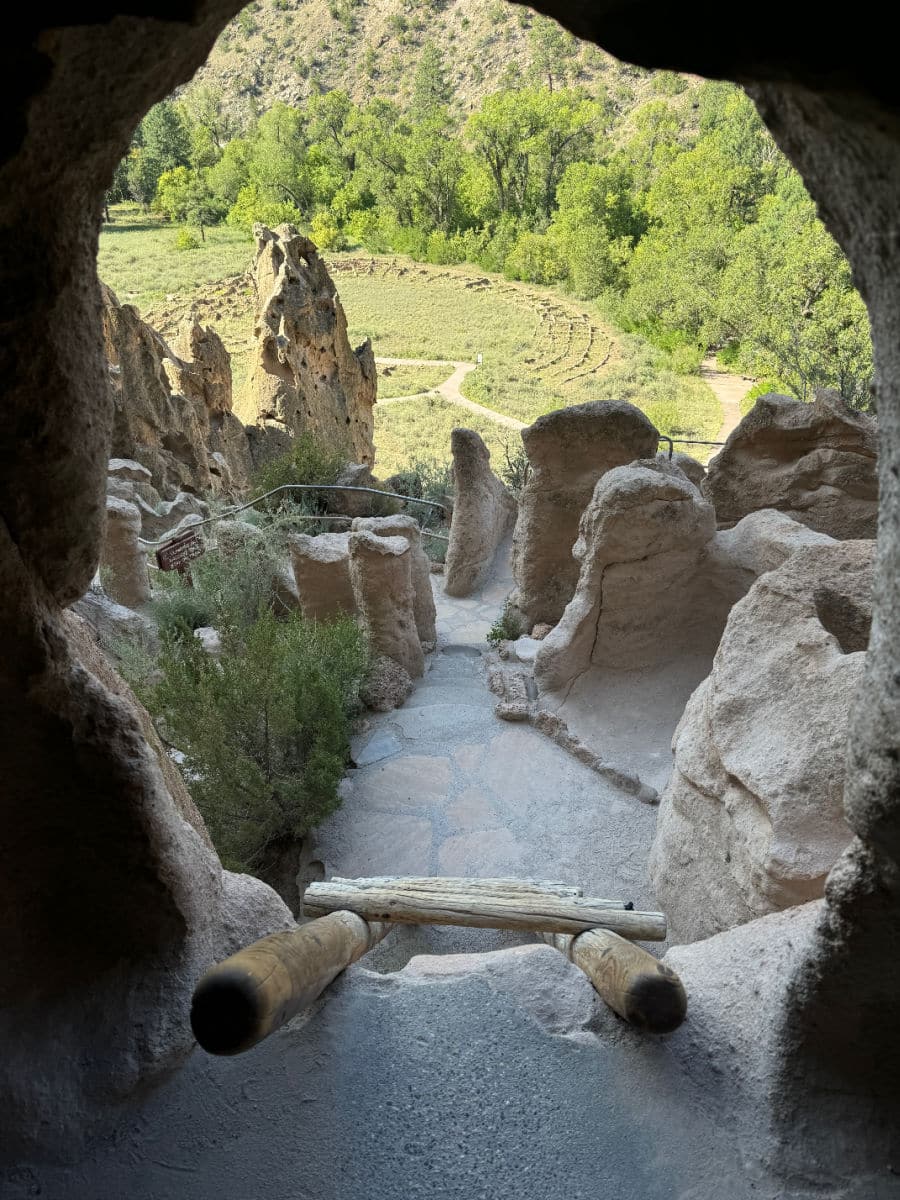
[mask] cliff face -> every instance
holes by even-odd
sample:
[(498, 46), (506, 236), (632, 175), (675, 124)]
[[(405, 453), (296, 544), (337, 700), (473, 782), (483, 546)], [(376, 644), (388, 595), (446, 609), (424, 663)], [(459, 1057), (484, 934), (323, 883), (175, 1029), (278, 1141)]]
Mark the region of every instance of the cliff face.
[(153, 485), (161, 495), (170, 499), (179, 493), (238, 495), (246, 490), (254, 465), (287, 447), (283, 432), (263, 427), (245, 428), (232, 411), (232, 384), (230, 358), (217, 333), (194, 320), (188, 321), (177, 342), (183, 358), (174, 352), (158, 332), (142, 320), (134, 306), (120, 304), (110, 288), (103, 288), (104, 342), (113, 382), (114, 412), (111, 456), (141, 462), (151, 473)]
[(371, 465), (374, 459), (373, 434), (376, 393), (376, 367), (370, 341), (353, 351), (348, 340), (346, 317), (333, 282), (314, 244), (287, 224), (272, 230), (258, 224), (254, 230), (257, 246), (253, 271), (257, 298), (256, 349), (247, 390), (259, 421), (275, 421), (294, 437), (308, 431), (327, 444), (343, 446), (353, 461)]

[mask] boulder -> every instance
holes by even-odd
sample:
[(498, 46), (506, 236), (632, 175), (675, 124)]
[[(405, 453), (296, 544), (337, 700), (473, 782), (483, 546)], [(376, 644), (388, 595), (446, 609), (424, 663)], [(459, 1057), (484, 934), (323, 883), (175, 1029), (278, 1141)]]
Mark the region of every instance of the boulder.
[(453, 459), (454, 507), (445, 562), (445, 590), (448, 595), (462, 597), (474, 591), (490, 569), (498, 547), (508, 535), (516, 519), (516, 501), (504, 484), (490, 469), (490, 452), (480, 436), (473, 430), (458, 428), (451, 432), (451, 447)]
[(101, 589), (92, 587), (85, 595), (71, 606), (71, 610), (85, 623), (93, 638), (104, 650), (115, 654), (118, 646), (122, 643), (154, 649), (158, 641), (156, 625), (148, 616), (118, 603), (105, 594)]
[(155, 541), (174, 536), (182, 522), (189, 517), (195, 518), (194, 524), (210, 516), (209, 505), (190, 492), (179, 492), (172, 500), (162, 501), (155, 509), (138, 498), (136, 502), (141, 518), (141, 533), (146, 540)]
[(113, 600), (127, 608), (137, 608), (149, 601), (151, 593), (146, 555), (139, 542), (141, 531), (141, 513), (134, 504), (109, 496), (106, 503), (107, 521), (101, 556), (101, 566), (104, 570), (104, 588)]
[(853, 541), (800, 548), (778, 569), (762, 575), (730, 614), (710, 675), (692, 695), (674, 736), (675, 771), (662, 797), (650, 868), (655, 892), (669, 919), (670, 935), (675, 942), (694, 941), (770, 912), (821, 897), (828, 872), (850, 840), (842, 801), (849, 708), (863, 676), (871, 613), (873, 542)]
[(294, 436), (308, 431), (329, 445), (345, 444), (355, 462), (371, 465), (374, 459), (373, 435), (377, 369), (369, 340), (353, 351), (348, 340), (346, 318), (334, 284), (314, 244), (289, 224), (272, 229), (255, 225), (256, 255), (253, 271), (257, 302), (256, 347), (246, 391), (248, 405), (257, 413), (259, 421), (275, 421)]
[[(351, 517), (366, 517), (373, 513), (373, 504), (378, 503), (378, 498), (370, 493), (349, 491), (331, 493), (328, 497), (328, 508), (330, 512)], [(377, 487), (377, 481), (372, 474), (371, 467), (364, 463), (348, 463), (335, 480), (335, 484), (353, 488), (359, 487), (368, 488)]]
[(593, 497), (583, 514), (573, 553), (581, 568), (575, 593), (558, 624), (537, 645), (535, 675), (540, 691), (557, 692), (590, 667), (634, 669), (655, 665), (678, 652), (683, 645), (706, 641), (706, 630), (712, 626), (718, 636), (725, 616), (709, 612), (719, 606), (717, 596), (709, 597), (701, 567), (708, 545), (715, 534), (715, 513), (680, 470), (653, 459), (609, 470), (595, 485)]
[(668, 453), (660, 452), (656, 457), (661, 461), (677, 467), (695, 486), (700, 487), (706, 476), (706, 467), (696, 459), (685, 453), (676, 450), (669, 458)]
[(135, 483), (142, 482), (148, 484), (152, 482), (152, 475), (149, 469), (140, 463), (129, 459), (111, 458), (108, 464), (107, 473), (109, 477)]
[(529, 626), (539, 622), (556, 624), (574, 593), (580, 569), (572, 554), (582, 512), (590, 501), (597, 481), (611, 468), (656, 456), (659, 432), (639, 409), (625, 402), (594, 402), (549, 412), (521, 433), (531, 469), (519, 502), (519, 512), (514, 535), (512, 565), (517, 590), (514, 599)]
[(358, 610), (374, 654), (389, 658), (402, 667), (411, 678), (420, 678), (424, 672), (424, 656), (415, 621), (415, 602), (411, 571), (412, 554), (409, 541), (404, 537), (381, 537), (363, 528), (349, 533), (350, 573)]
[(291, 561), (301, 609), (305, 618), (325, 620), (340, 614), (355, 613), (356, 603), (350, 578), (349, 533), (323, 533), (316, 536), (302, 534), (294, 535), (290, 542)]
[(410, 544), (410, 561), (414, 600), (415, 622), (422, 648), (433, 649), (436, 642), (436, 609), (431, 583), (431, 563), (422, 545), (422, 532), (418, 523), (413, 517), (403, 514), (386, 517), (358, 518), (353, 521), (353, 530), (364, 529), (382, 537), (405, 537)]
[(720, 526), (731, 526), (750, 512), (769, 507), (785, 512), (812, 529), (839, 539), (870, 538), (875, 536), (878, 496), (876, 465), (876, 423), (870, 416), (849, 409), (835, 392), (819, 391), (813, 404), (774, 394), (762, 396), (731, 434), (722, 450), (710, 461), (703, 491), (715, 507)]

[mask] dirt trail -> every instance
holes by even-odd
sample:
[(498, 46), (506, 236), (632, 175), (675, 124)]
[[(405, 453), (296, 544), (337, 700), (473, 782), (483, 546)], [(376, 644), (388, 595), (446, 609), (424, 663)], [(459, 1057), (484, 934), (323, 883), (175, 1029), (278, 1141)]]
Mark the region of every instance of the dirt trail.
[(700, 364), (700, 376), (710, 387), (722, 405), (723, 419), (716, 441), (724, 442), (739, 423), (741, 419), (740, 405), (752, 385), (752, 381), (740, 376), (729, 374), (717, 369), (715, 357), (709, 357)]
[(424, 396), (438, 394), (444, 399), (507, 428), (518, 430), (525, 428), (525, 423), (469, 400), (461, 393), (461, 385), (466, 376), (477, 367), (475, 363), (452, 360), (431, 360), (404, 358), (377, 357), (375, 361), (377, 365), (392, 366), (418, 366), (422, 367), (443, 366), (454, 369), (448, 378), (435, 389), (427, 392), (378, 400), (378, 404), (388, 404), (420, 399)]

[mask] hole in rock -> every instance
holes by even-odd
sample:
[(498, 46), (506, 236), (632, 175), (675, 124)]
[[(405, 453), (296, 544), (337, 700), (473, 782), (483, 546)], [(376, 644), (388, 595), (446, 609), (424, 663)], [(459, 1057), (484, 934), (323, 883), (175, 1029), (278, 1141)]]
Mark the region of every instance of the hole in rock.
[(836, 638), (843, 653), (847, 654), (866, 650), (868, 645), (871, 621), (871, 613), (859, 605), (854, 599), (829, 588), (821, 588), (815, 592), (813, 597), (818, 618), (823, 627)]

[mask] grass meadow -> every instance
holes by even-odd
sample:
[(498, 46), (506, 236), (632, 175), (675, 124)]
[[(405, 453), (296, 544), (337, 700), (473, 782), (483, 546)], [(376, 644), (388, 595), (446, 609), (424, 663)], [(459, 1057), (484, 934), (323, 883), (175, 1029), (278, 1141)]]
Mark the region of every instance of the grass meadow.
[[(627, 400), (644, 410), (661, 432), (677, 437), (714, 438), (721, 422), (721, 406), (700, 376), (675, 373), (669, 356), (640, 339), (614, 330), (596, 309), (555, 291), (514, 283), (470, 267), (438, 267), (389, 256), (329, 252), (327, 258), (346, 312), (352, 344), (370, 337), (377, 357), (476, 361), (481, 354), (481, 365), (464, 380), (463, 394), (486, 407), (528, 423), (556, 408), (596, 400)], [(198, 249), (177, 249), (178, 227), (141, 214), (135, 206), (117, 206), (100, 234), (99, 273), (122, 302), (132, 303), (169, 340), (192, 310), (220, 333), (232, 356), (236, 412), (245, 422), (254, 420), (252, 405), (241, 395), (253, 347), (254, 297), (246, 272), (253, 255), (252, 239), (227, 225), (211, 228)], [(376, 409), (376, 468), (386, 475), (417, 459), (448, 460), (450, 429), (459, 424), (478, 429), (495, 454), (518, 435), (432, 395)], [(394, 365), (380, 371), (379, 395), (386, 398), (432, 391), (448, 376), (451, 368)]]

